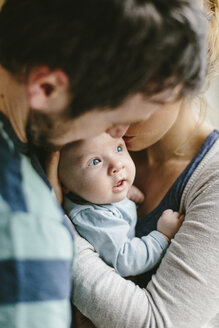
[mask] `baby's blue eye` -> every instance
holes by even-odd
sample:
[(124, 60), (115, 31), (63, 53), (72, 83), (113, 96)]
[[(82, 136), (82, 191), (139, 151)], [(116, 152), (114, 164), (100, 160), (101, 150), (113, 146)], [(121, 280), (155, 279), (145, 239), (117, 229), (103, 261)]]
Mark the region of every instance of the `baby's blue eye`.
[(92, 160), (88, 165), (89, 166), (94, 166), (100, 163), (102, 161), (100, 159), (96, 158)]
[(118, 147), (117, 145), (116, 152), (122, 152), (123, 150), (123, 148), (120, 144)]

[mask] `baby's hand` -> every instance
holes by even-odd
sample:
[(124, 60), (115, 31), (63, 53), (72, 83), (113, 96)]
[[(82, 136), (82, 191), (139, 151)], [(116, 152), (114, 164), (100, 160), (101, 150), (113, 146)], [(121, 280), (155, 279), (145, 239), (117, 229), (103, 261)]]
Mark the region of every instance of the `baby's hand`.
[(136, 186), (132, 185), (129, 190), (127, 195), (127, 199), (128, 198), (138, 204), (143, 202), (144, 198), (144, 195)]
[(174, 212), (173, 210), (169, 209), (164, 211), (158, 221), (157, 226), (157, 230), (161, 233), (166, 237), (167, 237), (168, 241), (174, 237), (174, 236), (181, 226), (184, 219), (184, 215), (180, 215), (180, 213), (178, 212)]

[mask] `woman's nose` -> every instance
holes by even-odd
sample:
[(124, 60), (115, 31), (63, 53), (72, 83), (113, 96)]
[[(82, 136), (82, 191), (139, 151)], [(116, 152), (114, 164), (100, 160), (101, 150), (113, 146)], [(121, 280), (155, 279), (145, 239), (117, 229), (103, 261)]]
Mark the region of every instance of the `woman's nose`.
[(121, 138), (125, 134), (129, 127), (129, 125), (116, 125), (111, 127), (106, 130), (106, 133), (110, 134), (112, 137), (117, 138)]
[(112, 163), (111, 164), (109, 167), (109, 173), (110, 175), (114, 175), (118, 173), (120, 170), (124, 168), (124, 163), (122, 161), (118, 161), (118, 160)]

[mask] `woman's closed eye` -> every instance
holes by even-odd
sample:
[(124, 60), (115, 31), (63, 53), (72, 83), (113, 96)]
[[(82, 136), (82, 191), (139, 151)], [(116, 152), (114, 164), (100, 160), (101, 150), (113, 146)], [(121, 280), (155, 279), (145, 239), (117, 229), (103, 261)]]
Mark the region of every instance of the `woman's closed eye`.
[(95, 158), (91, 160), (88, 164), (88, 166), (93, 166), (97, 165), (102, 161), (98, 158)]

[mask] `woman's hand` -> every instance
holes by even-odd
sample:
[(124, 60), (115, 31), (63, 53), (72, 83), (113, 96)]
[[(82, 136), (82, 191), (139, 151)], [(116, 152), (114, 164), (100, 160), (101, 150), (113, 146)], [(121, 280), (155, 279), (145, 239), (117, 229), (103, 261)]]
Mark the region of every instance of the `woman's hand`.
[(63, 196), (61, 184), (58, 177), (58, 168), (60, 156), (60, 152), (59, 151), (55, 151), (57, 152), (50, 153), (47, 158), (45, 164), (45, 170), (49, 181), (55, 193), (57, 199), (60, 204), (61, 204), (63, 200)]

